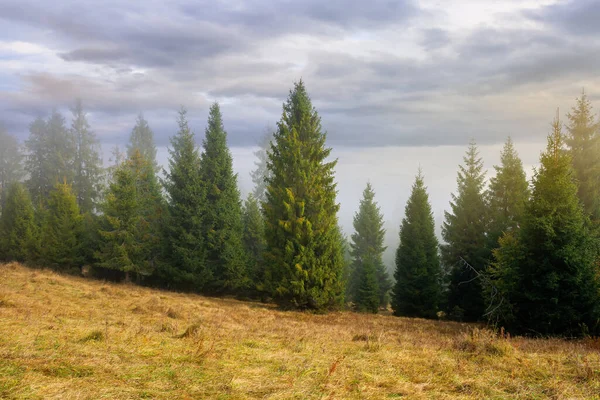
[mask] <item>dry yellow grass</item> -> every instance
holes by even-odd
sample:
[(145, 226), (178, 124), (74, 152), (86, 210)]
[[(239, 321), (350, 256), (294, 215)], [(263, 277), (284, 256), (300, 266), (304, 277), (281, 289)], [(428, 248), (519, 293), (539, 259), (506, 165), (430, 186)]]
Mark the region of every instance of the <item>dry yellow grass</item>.
[(268, 305), (159, 291), (122, 284), (111, 284), (8, 264), (0, 266), (0, 398), (37, 399), (201, 399), (313, 399), (456, 398), (471, 399), (492, 398), (555, 399), (600, 398), (600, 346), (598, 342), (499, 338), (487, 331), (463, 324), (341, 312), (323, 315), (279, 311)]

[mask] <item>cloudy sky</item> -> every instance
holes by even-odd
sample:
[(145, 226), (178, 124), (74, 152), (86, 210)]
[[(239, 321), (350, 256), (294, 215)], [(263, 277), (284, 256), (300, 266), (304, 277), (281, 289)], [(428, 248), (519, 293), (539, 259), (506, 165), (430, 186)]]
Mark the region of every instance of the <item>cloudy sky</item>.
[(175, 132), (175, 112), (181, 104), (188, 108), (194, 130), (202, 137), (209, 105), (216, 100), (221, 103), (242, 193), (252, 188), (248, 173), (252, 168), (254, 147), (268, 126), (274, 126), (281, 113), (281, 105), (294, 81), (303, 77), (328, 133), (328, 141), (339, 159), (338, 174), (341, 223), (348, 232), (365, 182), (372, 181), (388, 224), (388, 245), (397, 246), (397, 230), (413, 178), (420, 164), (426, 176), (436, 217), (440, 222), (455, 185), (455, 172), (470, 138), (476, 138), (490, 173), (505, 138), (511, 134), (528, 169), (535, 165), (557, 107), (565, 114), (584, 87), (595, 104), (600, 96), (600, 3), (596, 0), (486, 0), (368, 0), (245, 0), (189, 0), (124, 2), (119, 0), (0, 0), (0, 121), (21, 140), (27, 136), (27, 124), (38, 115), (47, 115), (53, 107), (66, 111), (76, 97), (83, 99), (93, 126), (105, 149), (125, 143), (138, 113), (143, 111), (155, 132), (161, 162), (165, 162), (168, 137)]

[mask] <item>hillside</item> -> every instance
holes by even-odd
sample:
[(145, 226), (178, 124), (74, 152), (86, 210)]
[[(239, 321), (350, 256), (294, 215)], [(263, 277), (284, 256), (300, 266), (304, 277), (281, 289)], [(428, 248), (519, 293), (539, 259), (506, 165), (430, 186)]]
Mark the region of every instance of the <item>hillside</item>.
[(465, 324), (357, 314), (344, 312), (321, 315), (279, 311), (270, 305), (159, 291), (122, 284), (113, 284), (29, 269), (17, 264), (0, 265), (0, 398), (37, 399), (134, 399), (145, 398), (284, 399), (479, 398), (594, 398), (600, 391), (600, 344), (596, 341), (537, 340), (518, 338), (496, 338), (488, 332)]

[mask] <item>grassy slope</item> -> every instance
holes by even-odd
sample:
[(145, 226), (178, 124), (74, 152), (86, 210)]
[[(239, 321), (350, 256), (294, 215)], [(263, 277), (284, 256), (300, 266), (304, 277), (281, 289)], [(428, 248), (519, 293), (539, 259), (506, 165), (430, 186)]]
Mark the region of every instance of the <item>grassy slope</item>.
[(355, 314), (346, 312), (318, 315), (278, 311), (267, 305), (157, 291), (133, 286), (106, 283), (58, 275), (49, 271), (31, 270), (16, 264), (0, 265), (0, 398), (121, 399), (151, 398), (280, 399), (369, 399), (406, 397), (413, 398), (592, 398), (600, 392), (600, 359), (598, 342), (495, 338), (486, 331), (455, 323)]

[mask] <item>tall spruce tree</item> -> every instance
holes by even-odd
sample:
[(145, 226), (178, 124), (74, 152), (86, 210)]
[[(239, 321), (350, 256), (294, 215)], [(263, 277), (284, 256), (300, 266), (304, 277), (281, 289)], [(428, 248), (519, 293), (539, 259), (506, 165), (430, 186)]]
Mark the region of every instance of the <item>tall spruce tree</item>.
[(578, 195), (586, 213), (596, 225), (600, 225), (600, 126), (593, 112), (593, 108), (584, 91), (582, 91), (581, 97), (577, 99), (576, 104), (567, 115), (569, 122), (567, 126), (568, 134), (565, 140), (571, 152), (572, 162), (578, 185)]
[(39, 204), (41, 200), (49, 193), (52, 182), (52, 178), (49, 178), (50, 172), (48, 160), (48, 150), (46, 144), (47, 139), (46, 122), (42, 117), (38, 117), (29, 125), (29, 136), (25, 143), (26, 153), (25, 167), (28, 177), (26, 183), (32, 198), (33, 202)]
[(525, 212), (522, 227), (515, 240), (508, 237), (501, 241), (502, 247), (496, 252), (495, 277), (498, 284), (508, 295), (512, 307), (502, 309), (506, 314), (500, 315), (500, 321), (515, 332), (537, 335), (580, 335), (588, 329), (598, 328), (598, 277), (595, 271), (595, 255), (586, 223), (586, 217), (577, 195), (578, 190), (571, 162), (571, 156), (564, 150), (564, 138), (561, 131), (561, 124), (557, 115), (553, 123), (546, 150), (541, 157), (541, 166), (534, 174), (532, 195)]
[(358, 212), (355, 214), (353, 223), (355, 231), (351, 237), (352, 272), (349, 283), (350, 289), (350, 295), (353, 300), (358, 301), (358, 293), (361, 286), (361, 280), (365, 275), (362, 270), (368, 262), (370, 268), (374, 269), (377, 282), (379, 305), (385, 307), (388, 303), (388, 293), (392, 286), (382, 259), (383, 252), (387, 249), (384, 245), (384, 239), (385, 233), (383, 216), (377, 204), (374, 200), (375, 194), (370, 183), (369, 182), (363, 192), (363, 199), (361, 200)]
[(99, 151), (99, 143), (88, 122), (86, 112), (84, 111), (82, 102), (79, 98), (71, 110), (72, 114), (71, 135), (73, 137), (75, 149), (74, 162), (74, 170), (73, 191), (76, 197), (78, 205), (82, 213), (90, 213), (96, 210), (101, 191), (102, 175), (102, 161)]
[(449, 276), (449, 282), (447, 305), (450, 315), (456, 318), (473, 321), (481, 318), (485, 309), (482, 292), (481, 280), (479, 275), (487, 266), (490, 253), (487, 247), (487, 240), (486, 236), (488, 215), (483, 191), (485, 177), (483, 169), (483, 162), (479, 155), (475, 142), (471, 141), (464, 160), (464, 165), (460, 165), (457, 179), (458, 187), (458, 195), (452, 194), (451, 212), (445, 212), (445, 221), (442, 228), (442, 235), (445, 242), (441, 247), (442, 262)]
[(133, 273), (137, 281), (154, 273), (159, 263), (161, 231), (161, 227), (164, 207), (161, 196), (153, 165), (143, 157), (139, 151), (135, 151), (113, 174), (113, 182), (110, 184), (104, 207), (104, 220), (101, 225), (100, 234), (102, 239), (101, 248), (97, 255), (99, 267), (118, 270), (124, 272), (126, 280), (130, 280)]
[(207, 205), (202, 223), (204, 238), (206, 245), (206, 266), (212, 275), (213, 279), (210, 290), (217, 292), (227, 292), (234, 293), (247, 287), (248, 283), (247, 269), (242, 239), (243, 230), (242, 225), (242, 208), (240, 194), (237, 185), (237, 175), (233, 173), (232, 158), (227, 143), (227, 134), (224, 129), (219, 104), (211, 105), (200, 164), (201, 176), (203, 184), (206, 189), (206, 201)]
[(395, 315), (404, 316), (430, 318), (435, 318), (441, 304), (442, 289), (441, 284), (442, 274), (438, 252), (438, 241), (435, 235), (435, 225), (431, 207), (421, 171), (419, 172), (412, 187), (412, 191), (405, 209), (405, 215), (400, 228), (400, 243), (396, 253), (395, 285), (392, 298), (392, 305)]
[(523, 165), (515, 149), (510, 136), (504, 146), (501, 156), (501, 162), (500, 166), (494, 166), (496, 172), (496, 176), (491, 178), (487, 194), (489, 214), (488, 241), (488, 247), (493, 248), (498, 247), (498, 240), (505, 232), (513, 232), (519, 227), (529, 196), (529, 189), (527, 180)]
[(336, 185), (334, 181), (334, 169), (337, 161), (326, 161), (332, 150), (325, 145), (326, 133), (322, 131), (320, 118), (313, 106), (302, 81), (296, 83), (283, 107), (283, 113), (269, 153), (266, 201), (263, 205), (267, 246), (265, 253), (266, 281), (270, 291), (280, 304), (285, 307), (320, 309), (341, 305), (344, 295), (342, 276), (344, 266), (341, 236), (338, 226), (337, 215), (339, 206), (336, 202)]
[(140, 262), (142, 273), (137, 273), (137, 279), (153, 274), (159, 266), (160, 258), (162, 253), (160, 244), (162, 237), (162, 228), (165, 216), (165, 206), (159, 182), (156, 176), (156, 169), (150, 160), (145, 159), (141, 153), (135, 152), (133, 156), (129, 158), (127, 166), (133, 170), (135, 177), (137, 201), (139, 206), (136, 230), (136, 239), (139, 244), (142, 251)]
[(264, 233), (264, 220), (257, 199), (250, 193), (245, 202), (243, 212), (243, 226), (244, 232), (243, 239), (246, 253), (248, 258), (249, 276), (252, 282), (253, 289), (259, 292), (264, 292), (264, 266), (263, 255), (266, 245)]
[(127, 157), (130, 159), (134, 157), (136, 151), (140, 152), (141, 156), (151, 164), (156, 172), (158, 171), (158, 165), (156, 159), (156, 154), (157, 152), (154, 140), (154, 134), (148, 123), (141, 112), (137, 118), (136, 123), (130, 135), (129, 142), (127, 146)]
[(31, 260), (37, 234), (34, 210), (29, 194), (24, 186), (18, 182), (14, 182), (8, 186), (4, 210), (0, 218), (0, 259), (7, 261), (27, 261)]
[(55, 109), (47, 121), (42, 118), (37, 118), (30, 126), (30, 135), (24, 144), (28, 152), (25, 165), (29, 176), (27, 184), (35, 204), (43, 203), (48, 197), (50, 192), (57, 183), (65, 181), (69, 183), (73, 182), (74, 174), (74, 161), (75, 147), (73, 137), (66, 127), (64, 117)]
[(76, 271), (83, 263), (83, 254), (81, 246), (82, 228), (82, 220), (76, 198), (72, 191), (71, 185), (63, 183), (57, 184), (50, 194), (42, 223), (41, 238), (41, 262), (45, 265), (61, 271), (71, 272)]
[(100, 267), (124, 272), (129, 282), (131, 273), (146, 273), (139, 261), (141, 252), (140, 246), (136, 241), (136, 230), (138, 218), (139, 201), (136, 191), (136, 177), (133, 170), (124, 163), (115, 169), (105, 199), (103, 207), (103, 219), (99, 232), (101, 239), (100, 248), (96, 256)]
[(205, 192), (202, 182), (200, 164), (200, 153), (195, 141), (195, 135), (189, 127), (187, 119), (187, 112), (183, 107), (179, 112), (178, 122), (179, 130), (170, 140), (171, 146), (169, 150), (169, 170), (164, 172), (165, 178), (163, 182), (168, 198), (168, 217), (165, 227), (167, 255), (165, 264), (161, 269), (163, 284), (189, 290), (203, 291), (212, 280), (211, 271), (205, 266), (205, 248), (202, 222), (206, 205), (205, 198)]
[(8, 134), (2, 125), (0, 125), (0, 215), (8, 187), (14, 182), (20, 182), (25, 175), (22, 162), (23, 162), (23, 157), (21, 149), (17, 140), (14, 136)]

